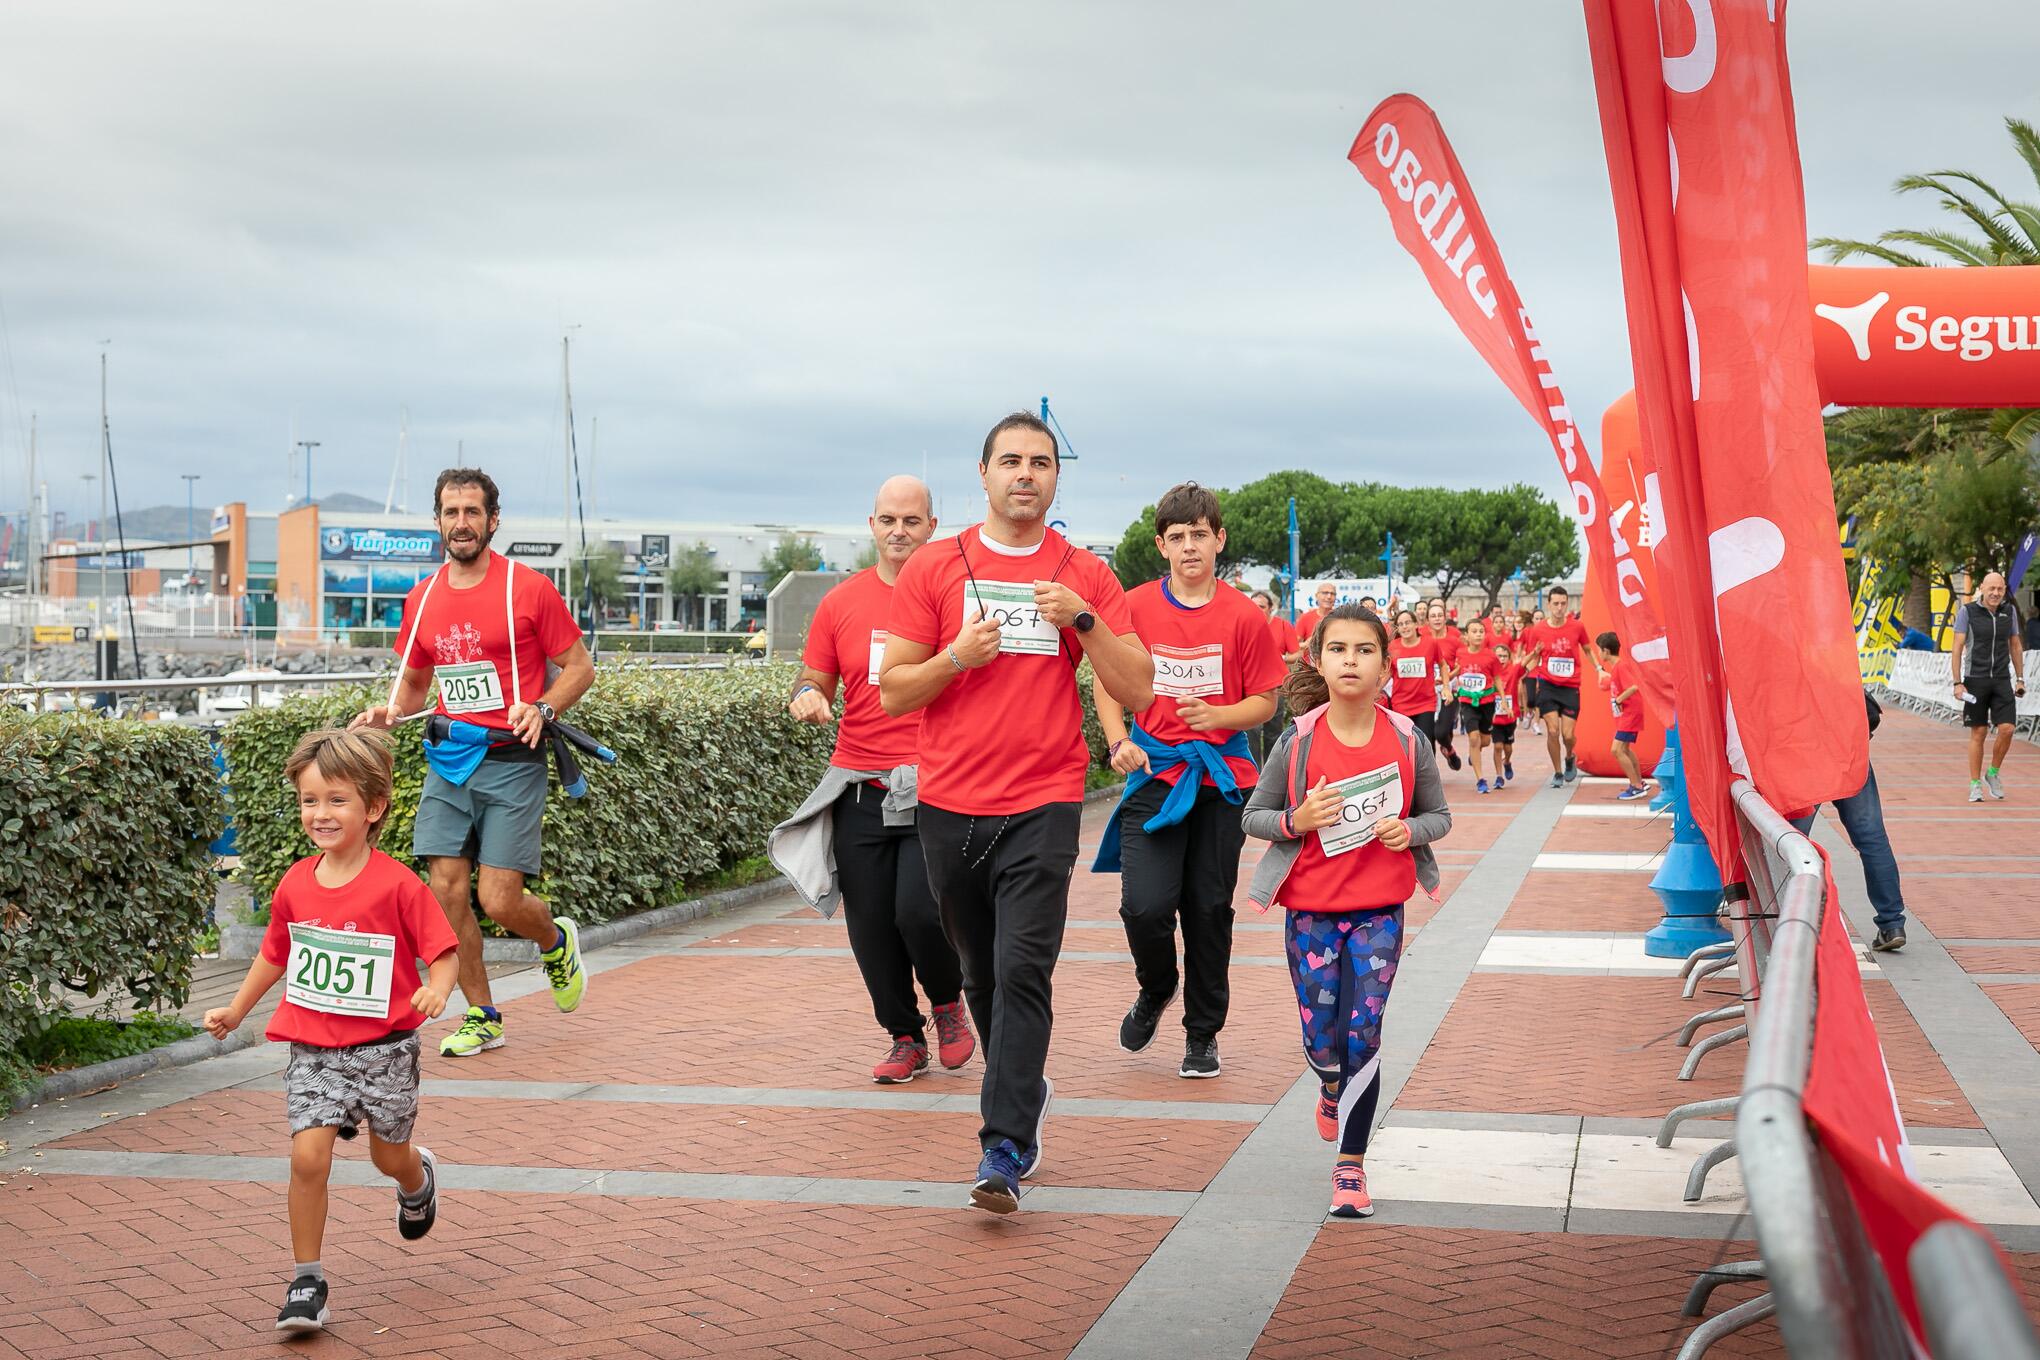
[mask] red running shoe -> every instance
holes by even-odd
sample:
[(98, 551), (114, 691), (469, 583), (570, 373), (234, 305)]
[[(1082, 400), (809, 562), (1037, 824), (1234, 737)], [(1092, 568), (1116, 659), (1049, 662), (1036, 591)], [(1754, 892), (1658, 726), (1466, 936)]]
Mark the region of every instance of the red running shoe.
[(1316, 1121), (1318, 1133), (1323, 1140), (1329, 1142), (1336, 1141), (1339, 1133), (1338, 1124), (1338, 1102), (1335, 1097), (1324, 1092), (1321, 1087), (1320, 1095), (1316, 1110)]
[(937, 1039), (937, 1049), (940, 1062), (945, 1069), (955, 1069), (966, 1065), (976, 1051), (975, 1039), (970, 1027), (964, 1002), (960, 999), (947, 1005), (933, 1006), (932, 1011)]
[(929, 1058), (927, 1045), (908, 1036), (896, 1036), (888, 1055), (872, 1069), (873, 1081), (883, 1084), (899, 1084), (908, 1082), (928, 1067)]
[(1362, 1167), (1348, 1163), (1341, 1163), (1335, 1166), (1333, 1174), (1333, 1192), (1329, 1211), (1330, 1215), (1345, 1218), (1361, 1218), (1373, 1215), (1374, 1207), (1367, 1190), (1365, 1173)]

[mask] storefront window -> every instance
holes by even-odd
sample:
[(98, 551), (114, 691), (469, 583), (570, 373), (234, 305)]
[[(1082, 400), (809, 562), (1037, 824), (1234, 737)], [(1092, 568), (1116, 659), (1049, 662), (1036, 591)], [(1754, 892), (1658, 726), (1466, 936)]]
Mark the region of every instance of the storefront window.
[(367, 600), (357, 597), (330, 597), (326, 599), (323, 627), (330, 630), (354, 629), (365, 626), (367, 618)]
[(327, 563), (324, 568), (324, 593), (329, 596), (337, 594), (365, 594), (368, 589), (368, 571), (367, 567), (341, 563)]

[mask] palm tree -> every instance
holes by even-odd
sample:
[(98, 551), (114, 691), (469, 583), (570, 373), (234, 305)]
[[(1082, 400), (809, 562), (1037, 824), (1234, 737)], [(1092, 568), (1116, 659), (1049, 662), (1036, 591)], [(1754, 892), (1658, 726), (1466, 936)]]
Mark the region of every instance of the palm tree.
[[(1933, 267), (1940, 261), (1967, 268), (2040, 264), (2040, 203), (2011, 199), (1977, 175), (1958, 169), (1903, 176), (1894, 185), (1895, 192), (1937, 194), (1940, 207), (1961, 219), (1974, 233), (1945, 229), (1896, 229), (1884, 232), (1873, 242), (1830, 237), (1816, 238), (1809, 244), (1837, 265), (1862, 256), (1900, 267)], [(2040, 409), (2008, 408), (1985, 412), (1913, 412), (1928, 438), (1949, 432), (1986, 434), (2024, 455), (2040, 437)], [(2009, 117), (2004, 122), (2019, 155), (2040, 188), (2040, 133), (2027, 121)]]

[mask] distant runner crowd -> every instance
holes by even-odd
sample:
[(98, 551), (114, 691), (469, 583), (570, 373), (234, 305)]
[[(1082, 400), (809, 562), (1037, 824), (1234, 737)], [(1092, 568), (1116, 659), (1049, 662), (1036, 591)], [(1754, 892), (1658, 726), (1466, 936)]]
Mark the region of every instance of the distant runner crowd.
[[(1227, 535), (1219, 499), (1193, 482), (1160, 495), (1152, 527), (1167, 575), (1125, 591), (1107, 564), (1047, 526), (1061, 467), (1056, 434), (1032, 414), (1013, 413), (990, 428), (979, 456), (985, 518), (941, 540), (928, 487), (902, 475), (879, 486), (869, 519), (877, 562), (833, 587), (812, 617), (787, 720), (836, 727), (832, 759), (810, 797), (769, 836), (768, 853), (802, 897), (825, 916), (840, 911), (884, 1046), (871, 1079), (891, 1085), (983, 1058), (971, 1204), (1010, 1215), (1050, 1146), (1052, 1000), (1091, 764), (1078, 686), (1087, 683), (1122, 789), (1088, 869), (1117, 875), (1132, 976), (1118, 1046), (1142, 1054), (1180, 1001), (1182, 1079), (1220, 1076), (1241, 854), (1248, 837), (1267, 843), (1244, 894), (1255, 912), (1279, 911), (1320, 1137), (1334, 1146), (1329, 1213), (1371, 1215), (1364, 1158), (1378, 1111), (1382, 1023), (1402, 952), (1405, 904), (1440, 885), (1433, 848), (1453, 827), (1438, 766), (1471, 762), (1478, 796), (1509, 791), (1519, 726), (1542, 738), (1554, 789), (1578, 778), (1575, 727), (1589, 670), (1612, 707), (1623, 800), (1649, 794), (1632, 749), (1644, 725), (1639, 673), (1611, 632), (1590, 639), (1559, 586), (1534, 609), (1454, 622), (1443, 600), (1339, 603), (1328, 585), (1292, 627), (1271, 597), (1219, 579)], [(439, 1054), (470, 1059), (508, 1041), (484, 965), (477, 912), (536, 947), (557, 1008), (574, 1011), (588, 990), (576, 925), (526, 889), (541, 867), (545, 795), (573, 730), (561, 719), (596, 676), (577, 626), (550, 581), (489, 547), (501, 521), (498, 487), (484, 472), (456, 467), (439, 475), (433, 506), (447, 561), (407, 598), (393, 689), (346, 729), (307, 734), (287, 764), (313, 850), (276, 887), (264, 946), (234, 1000), (204, 1017), (216, 1038), (232, 1032), (279, 980), (286, 987), (267, 1036), (286, 1043), (293, 1268), (276, 1328), (314, 1332), (330, 1315), (322, 1252), (333, 1145), (366, 1129), (374, 1165), (395, 1182), (399, 1237), (422, 1238), (436, 1219), (438, 1162), (416, 1142), (423, 1026), (459, 991), (465, 1007)], [(429, 884), (375, 845), (393, 793), (392, 727), (419, 721), (429, 767), (409, 851), (429, 864)], [(1971, 701), (1996, 718), (2003, 619), (1988, 610), (1967, 620)]]

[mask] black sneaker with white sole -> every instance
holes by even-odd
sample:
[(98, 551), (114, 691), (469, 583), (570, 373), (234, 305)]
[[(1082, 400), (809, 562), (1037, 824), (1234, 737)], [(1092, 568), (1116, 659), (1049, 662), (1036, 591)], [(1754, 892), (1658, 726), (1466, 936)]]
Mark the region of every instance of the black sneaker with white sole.
[(276, 1320), (275, 1330), (293, 1333), (308, 1333), (322, 1330), (328, 1318), (328, 1284), (323, 1278), (302, 1276), (294, 1279), (287, 1289), (286, 1301)]
[(1178, 994), (1177, 988), (1159, 1000), (1153, 1000), (1144, 991), (1139, 995), (1122, 1020), (1119, 1035), (1121, 1049), (1130, 1053), (1143, 1052), (1153, 1041), (1161, 1018)]
[(399, 1192), (397, 1222), (401, 1237), (407, 1240), (417, 1240), (429, 1233), (436, 1220), (437, 1185), (436, 1180), (436, 1159), (430, 1150), (420, 1145), (418, 1151), (425, 1177), (423, 1198), (413, 1205)]
[(1879, 930), (1870, 947), (1875, 952), (1895, 952), (1904, 948), (1908, 940), (1902, 926), (1888, 930)]
[(1186, 1041), (1185, 1055), (1179, 1068), (1179, 1077), (1192, 1079), (1211, 1078), (1220, 1075), (1221, 1067), (1215, 1038), (1200, 1039), (1193, 1037)]

